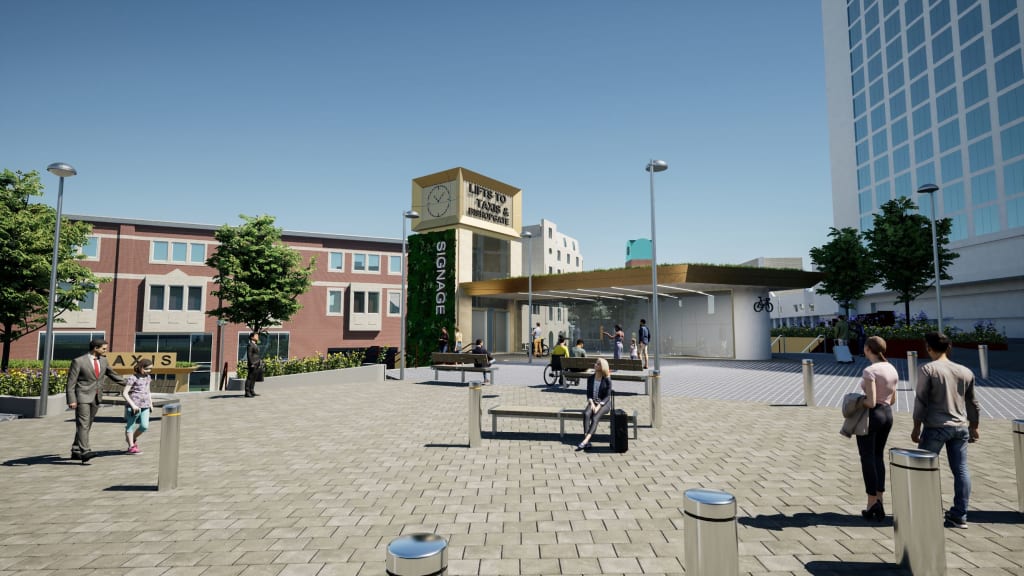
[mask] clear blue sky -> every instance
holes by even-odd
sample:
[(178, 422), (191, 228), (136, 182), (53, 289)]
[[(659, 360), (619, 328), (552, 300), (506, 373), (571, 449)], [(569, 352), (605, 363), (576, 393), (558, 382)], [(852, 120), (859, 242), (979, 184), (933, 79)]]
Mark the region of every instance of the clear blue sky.
[(239, 214), (270, 214), (287, 230), (400, 238), (402, 211), (409, 208), (412, 178), (460, 165), (523, 189), (525, 224), (548, 218), (581, 243), (587, 269), (622, 266), (627, 240), (651, 235), (647, 163), (652, 157), (668, 161), (670, 169), (656, 176), (659, 262), (737, 263), (759, 256), (802, 256), (825, 241), (832, 217), (819, 2), (794, 0), (545, 1), (240, 1), (176, 0), (172, 2), (10, 0), (0, 4), (0, 69), (3, 73), (0, 168), (40, 171), (47, 189), (43, 202), (56, 203), (57, 179), (44, 171), (51, 161), (69, 162), (80, 174), (65, 183), (64, 213), (235, 225)]

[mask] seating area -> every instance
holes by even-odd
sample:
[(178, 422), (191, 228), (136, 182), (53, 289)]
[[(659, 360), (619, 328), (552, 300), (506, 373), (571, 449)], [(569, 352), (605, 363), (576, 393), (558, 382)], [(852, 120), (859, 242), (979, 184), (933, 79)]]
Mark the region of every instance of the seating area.
[(486, 354), (452, 353), (433, 352), (431, 358), (431, 367), (434, 371), (434, 379), (439, 380), (439, 371), (452, 371), (461, 373), (461, 382), (466, 383), (465, 376), (467, 372), (484, 374), (485, 381), (488, 374), (491, 374), (493, 384), (493, 375), (499, 368), (490, 365), (490, 361)]
[[(498, 431), (498, 417), (559, 420), (560, 426), (560, 437), (565, 435), (565, 421), (569, 420), (583, 422), (583, 409), (574, 408), (528, 406), (499, 406), (490, 407), (487, 412), (492, 418), (492, 433)], [(637, 438), (638, 431), (637, 418), (637, 412), (633, 410), (632, 414), (627, 414), (628, 421), (631, 425), (633, 430), (633, 439)], [(610, 428), (612, 420), (609, 414), (601, 421), (607, 421)]]
[[(644, 382), (645, 386), (644, 394), (649, 394), (649, 374), (643, 369), (641, 360), (605, 358), (611, 371), (611, 380), (616, 381), (631, 381)], [(562, 357), (560, 362), (564, 379), (573, 385), (578, 384), (579, 380), (589, 377), (593, 373), (594, 357)]]
[[(151, 396), (154, 408), (161, 407), (170, 402), (176, 400), (174, 396), (176, 385), (175, 380), (153, 380), (150, 386)], [(101, 404), (105, 405), (126, 406), (127, 404), (122, 394), (124, 387), (120, 384), (107, 379), (104, 383), (101, 389)]]

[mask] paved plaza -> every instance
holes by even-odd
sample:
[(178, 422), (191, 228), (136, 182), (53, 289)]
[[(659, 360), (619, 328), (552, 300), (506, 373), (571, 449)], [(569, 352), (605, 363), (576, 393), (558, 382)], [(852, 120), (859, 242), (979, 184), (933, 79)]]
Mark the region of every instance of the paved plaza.
[[(409, 369), (405, 380), (380, 383), (260, 385), (255, 400), (225, 391), (182, 395), (180, 475), (177, 490), (156, 491), (161, 419), (141, 440), (143, 455), (124, 455), (121, 411), (105, 406), (93, 431), (93, 448), (100, 453), (87, 467), (66, 459), (75, 427), (69, 413), (0, 423), (0, 575), (174, 576), (384, 574), (385, 545), (401, 533), (435, 532), (449, 539), (449, 574), (685, 574), (682, 492), (699, 487), (729, 491), (737, 497), (741, 574), (814, 575), (908, 574), (894, 566), (893, 523), (871, 524), (859, 518), (864, 498), (855, 441), (839, 436), (838, 396), (855, 388), (863, 364), (839, 365), (815, 356), (817, 408), (803, 406), (800, 358), (761, 362), (664, 360), (663, 421), (658, 429), (650, 429), (650, 404), (639, 383), (618, 384), (617, 407), (639, 412), (640, 430), (624, 455), (610, 452), (604, 425), (591, 453), (575, 453), (579, 423), (562, 439), (556, 421), (504, 419), (497, 434), (485, 415), (482, 447), (468, 449), (466, 388), (452, 372), (435, 381), (429, 369)], [(978, 388), (985, 411), (980, 441), (969, 448), (974, 487), (967, 530), (944, 530), (949, 575), (1024, 575), (1024, 516), (1018, 513), (1010, 418), (1024, 416), (1024, 372), (994, 371)], [(550, 389), (541, 383), (542, 362), (529, 365), (521, 358), (502, 358), (496, 384), (484, 387), (484, 408), (499, 404), (577, 407), (584, 405), (583, 389)], [(906, 385), (902, 390), (890, 447), (911, 447)], [(943, 455), (941, 482), (947, 507), (953, 486)]]

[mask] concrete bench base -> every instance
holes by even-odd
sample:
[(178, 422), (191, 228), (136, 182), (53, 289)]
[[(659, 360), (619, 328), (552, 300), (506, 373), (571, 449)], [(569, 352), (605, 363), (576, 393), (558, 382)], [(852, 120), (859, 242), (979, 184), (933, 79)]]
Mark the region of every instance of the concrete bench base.
[(461, 379), (462, 383), (466, 382), (465, 376), (467, 372), (472, 372), (486, 374), (492, 374), (491, 382), (493, 383), (493, 373), (499, 369), (493, 366), (489, 367), (477, 367), (473, 365), (436, 365), (430, 367), (435, 371), (434, 380), (439, 380), (439, 371), (449, 371), (460, 372), (462, 375)]
[[(558, 419), (560, 424), (560, 436), (565, 436), (565, 420), (583, 421), (583, 409), (551, 407), (511, 406), (496, 406), (487, 410), (492, 417), (492, 432), (497, 432), (497, 423), (498, 417), (507, 417), (537, 419)], [(633, 439), (637, 439), (638, 432), (637, 413), (635, 410), (632, 414), (627, 414), (627, 418), (633, 429)], [(610, 416), (603, 418), (611, 425), (612, 420)]]

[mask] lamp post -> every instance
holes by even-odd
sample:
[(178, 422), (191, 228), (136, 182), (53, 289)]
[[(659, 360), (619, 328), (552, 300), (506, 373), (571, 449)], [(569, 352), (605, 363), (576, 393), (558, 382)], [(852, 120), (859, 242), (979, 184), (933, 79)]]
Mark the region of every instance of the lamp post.
[(532, 237), (532, 233), (528, 231), (523, 231), (520, 238), (526, 238), (528, 245), (528, 255), (527, 259), (528, 269), (528, 299), (527, 324), (528, 346), (527, 354), (528, 358), (528, 363), (532, 365), (533, 352), (532, 348), (533, 344), (532, 331)]
[(50, 375), (50, 367), (53, 354), (53, 345), (55, 340), (53, 332), (54, 308), (56, 293), (57, 270), (59, 255), (59, 243), (62, 212), (62, 203), (64, 178), (76, 175), (77, 171), (69, 164), (57, 162), (51, 164), (46, 168), (49, 172), (59, 177), (59, 187), (56, 211), (54, 242), (48, 298), (48, 306), (46, 330), (46, 340), (44, 352), (44, 363), (39, 403), (37, 407), (36, 416), (41, 417), (46, 415)]
[(406, 270), (407, 266), (406, 245), (406, 221), (420, 218), (420, 216), (416, 211), (410, 210), (403, 213), (402, 232), (402, 264), (401, 309), (401, 321), (400, 380), (404, 380), (404, 376), (406, 364), (406, 282)]
[(936, 184), (923, 184), (917, 191), (918, 194), (926, 194), (930, 197), (931, 207), (931, 216), (930, 220), (932, 240), (934, 270), (936, 294), (938, 319), (938, 329), (939, 333), (943, 333), (943, 317), (941, 295), (941, 285), (939, 261), (937, 240), (936, 223), (935, 193), (940, 189)]
[(661, 335), (659, 329), (658, 294), (656, 242), (654, 173), (667, 170), (668, 166), (665, 161), (651, 159), (646, 168), (650, 175), (651, 234), (652, 266), (652, 304), (654, 352), (654, 376), (660, 375), (660, 342)]

